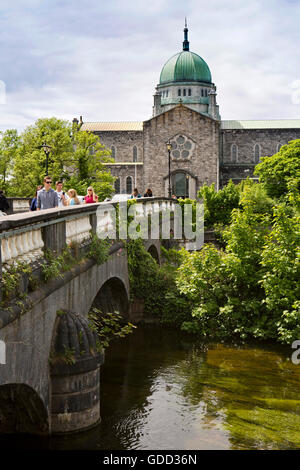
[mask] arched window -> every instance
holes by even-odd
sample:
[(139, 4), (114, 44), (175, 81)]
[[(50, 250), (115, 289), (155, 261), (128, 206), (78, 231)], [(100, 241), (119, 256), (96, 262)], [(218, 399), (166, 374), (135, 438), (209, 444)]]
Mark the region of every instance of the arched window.
[(131, 176), (127, 176), (126, 179), (126, 192), (127, 194), (131, 194), (132, 192), (132, 178)]
[(191, 89), (188, 89), (188, 96), (191, 96)]
[(116, 153), (115, 148), (113, 145), (111, 148), (111, 158), (115, 159), (115, 155)]
[(133, 162), (137, 162), (137, 148), (135, 145), (133, 148)]
[(205, 95), (207, 98), (208, 94), (207, 89), (205, 89)]
[(260, 146), (259, 144), (255, 144), (254, 149), (254, 161), (255, 163), (259, 163), (260, 159)]
[(202, 98), (204, 95), (204, 91), (205, 90), (201, 89), (201, 94)]
[(168, 97), (168, 89), (166, 92), (166, 97)]
[(120, 189), (120, 179), (121, 178), (117, 177), (114, 183), (114, 185), (115, 193), (118, 194), (121, 192)]
[(231, 149), (231, 161), (232, 163), (236, 163), (237, 162), (238, 154), (238, 148), (236, 144), (232, 144)]
[(186, 89), (183, 89), (183, 96), (186, 96)]
[(181, 96), (181, 89), (178, 89), (178, 96)]

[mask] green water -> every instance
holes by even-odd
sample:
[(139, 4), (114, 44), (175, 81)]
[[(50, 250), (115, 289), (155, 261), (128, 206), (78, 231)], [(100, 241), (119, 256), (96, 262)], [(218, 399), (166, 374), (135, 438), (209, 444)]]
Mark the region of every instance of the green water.
[(292, 350), (271, 346), (252, 344), (245, 345), (203, 344), (196, 342), (176, 331), (163, 330), (159, 328), (138, 328), (132, 335), (113, 344), (106, 355), (106, 360), (101, 372), (101, 424), (92, 430), (69, 437), (52, 438), (44, 441), (23, 437), (18, 445), (29, 447), (46, 447), (54, 449), (168, 449), (300, 449), (300, 365), (292, 365), (290, 358)]

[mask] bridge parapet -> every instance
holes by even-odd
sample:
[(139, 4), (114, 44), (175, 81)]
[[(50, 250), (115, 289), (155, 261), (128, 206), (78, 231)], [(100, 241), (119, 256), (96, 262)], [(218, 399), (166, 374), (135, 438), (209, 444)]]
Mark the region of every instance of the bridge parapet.
[[(34, 263), (44, 256), (44, 252), (48, 250), (59, 254), (65, 246), (73, 242), (81, 244), (90, 238), (91, 234), (100, 231), (109, 231), (112, 227), (112, 216), (109, 210), (112, 206), (116, 207), (118, 203), (100, 203), (39, 211), (35, 213), (29, 212), (2, 217), (0, 222), (1, 256), (1, 268), (19, 262)], [(141, 198), (136, 200), (138, 214), (146, 217), (155, 213), (174, 210), (177, 201), (166, 198)]]

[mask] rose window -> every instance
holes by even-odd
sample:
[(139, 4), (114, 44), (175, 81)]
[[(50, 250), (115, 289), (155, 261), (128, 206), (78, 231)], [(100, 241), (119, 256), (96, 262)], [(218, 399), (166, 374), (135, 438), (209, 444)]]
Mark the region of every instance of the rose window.
[(194, 145), (192, 141), (190, 139), (183, 135), (179, 135), (174, 137), (171, 141), (172, 147), (172, 157), (175, 159), (185, 159), (189, 158), (193, 149)]

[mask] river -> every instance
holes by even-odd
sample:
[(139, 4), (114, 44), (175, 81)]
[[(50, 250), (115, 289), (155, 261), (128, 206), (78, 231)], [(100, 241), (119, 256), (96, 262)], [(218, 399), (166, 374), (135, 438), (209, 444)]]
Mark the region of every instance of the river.
[(290, 358), (293, 350), (274, 345), (251, 343), (244, 344), (202, 343), (178, 331), (159, 328), (139, 328), (127, 337), (113, 342), (106, 354), (105, 363), (101, 370), (101, 424), (89, 431), (74, 435), (47, 439), (25, 436), (19, 437), (13, 436), (0, 438), (0, 445), (17, 448), (88, 449), (122, 450), (127, 449), (161, 450), (230, 449), (300, 449), (300, 365), (293, 365)]

